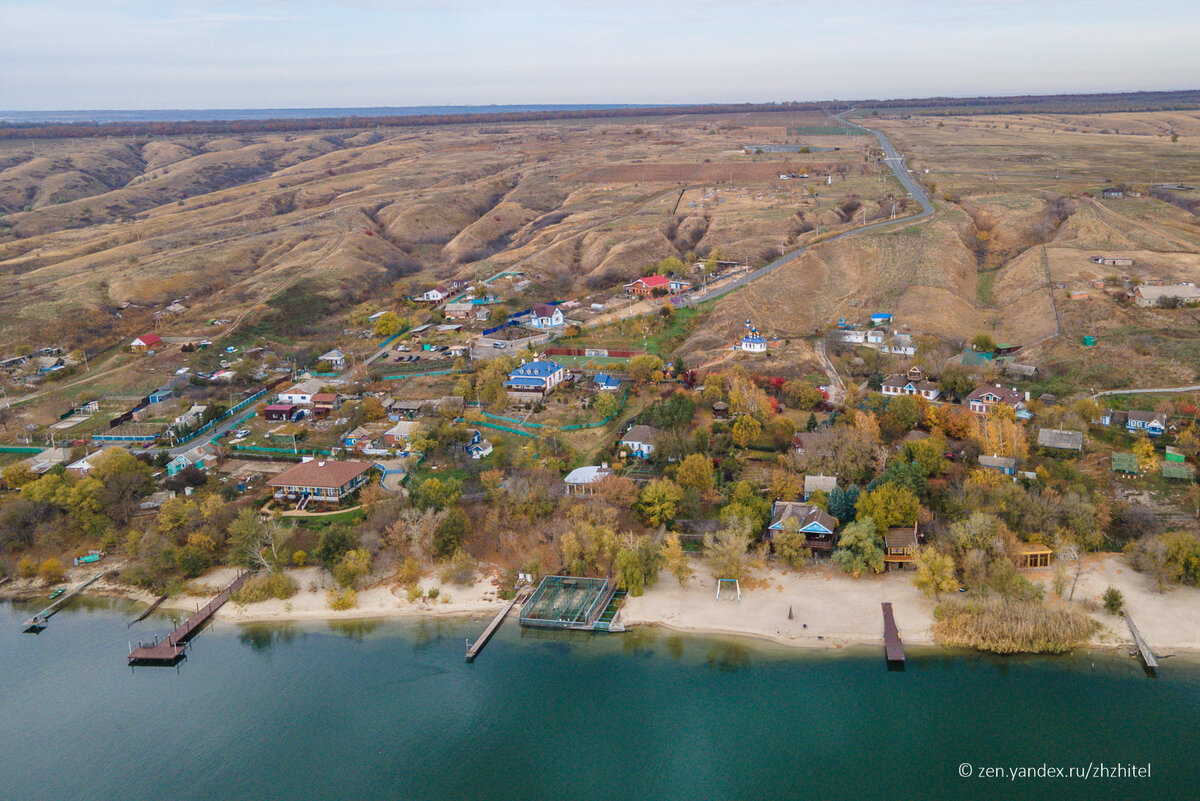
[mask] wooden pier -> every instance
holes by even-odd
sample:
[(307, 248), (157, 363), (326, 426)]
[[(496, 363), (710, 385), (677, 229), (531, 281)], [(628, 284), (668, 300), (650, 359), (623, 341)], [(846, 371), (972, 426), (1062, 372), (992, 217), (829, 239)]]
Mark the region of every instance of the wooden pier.
[(905, 651), (894, 618), (892, 604), (888, 602), (881, 603), (884, 625), (884, 635), (886, 659), (889, 664), (903, 665), (905, 661)]
[(1148, 670), (1157, 671), (1158, 665), (1157, 656), (1143, 638), (1134, 623), (1130, 615), (1126, 614), (1125, 617), (1141, 659)]
[(141, 613), (127, 624), (127, 628), (135, 624), (140, 622), (150, 615), (152, 612), (168, 598), (168, 594), (162, 594), (154, 601)]
[(473, 644), (468, 641), (468, 645), (465, 656), (465, 661), (470, 664), (482, 650), (491, 637), (516, 605), (527, 597), (528, 591), (521, 591), (497, 614)]
[(55, 601), (23, 623), (23, 632), (28, 633), (39, 633), (44, 630), (49, 619), (58, 611), (60, 606), (75, 595), (102, 577), (104, 573), (100, 572), (95, 574), (63, 595)]
[(161, 641), (156, 637), (153, 643), (147, 644), (140, 642), (137, 648), (131, 648), (128, 658), (130, 665), (175, 665), (185, 656), (187, 643), (229, 598), (231, 594), (241, 587), (249, 576), (247, 572), (241, 572), (232, 583), (177, 627)]

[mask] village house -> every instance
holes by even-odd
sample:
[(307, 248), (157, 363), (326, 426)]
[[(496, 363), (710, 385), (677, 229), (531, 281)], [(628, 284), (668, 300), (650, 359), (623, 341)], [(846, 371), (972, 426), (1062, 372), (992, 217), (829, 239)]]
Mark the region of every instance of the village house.
[(635, 425), (622, 437), (619, 444), (623, 447), (628, 448), (634, 455), (644, 459), (649, 458), (655, 449), (655, 444), (660, 434), (659, 429), (646, 425)]
[(393, 448), (402, 447), (407, 447), (409, 443), (414, 437), (423, 427), (420, 422), (412, 421), (399, 421), (383, 433), (383, 439), (386, 445)]
[(447, 304), (443, 309), (446, 320), (457, 320), (468, 319), (474, 310), (474, 304), (468, 301), (460, 301)]
[(1167, 417), (1166, 413), (1135, 411), (1128, 411), (1126, 419), (1126, 429), (1134, 433), (1145, 431), (1149, 436), (1154, 437), (1160, 436), (1166, 430)]
[(1094, 256), (1089, 260), (1095, 263), (1107, 266), (1122, 266), (1126, 267), (1134, 265), (1135, 261), (1132, 257), (1116, 257)]
[(661, 275), (652, 275), (637, 279), (626, 287), (629, 294), (641, 297), (647, 297), (677, 294), (691, 288), (691, 282), (684, 280)]
[(367, 483), (373, 464), (369, 462), (353, 461), (338, 461), (323, 458), (307, 460), (286, 469), (267, 481), (267, 485), (275, 489), (274, 498), (299, 501), (303, 507), (312, 502), (327, 504), (337, 504)]
[(206, 472), (216, 464), (216, 455), (208, 445), (199, 445), (175, 457), (167, 465), (166, 469), (169, 476), (173, 476), (189, 467), (193, 467), (199, 470)]
[(316, 393), (311, 398), (313, 406), (313, 415), (315, 419), (326, 419), (331, 413), (339, 408), (340, 402), (338, 393)]
[(1084, 437), (1083, 432), (1079, 431), (1041, 428), (1038, 434), (1037, 442), (1038, 446), (1065, 450), (1082, 451)]
[(470, 436), (468, 443), (464, 447), (465, 451), (473, 460), (478, 460), (491, 454), (493, 450), (493, 445), (488, 439), (484, 438), (479, 430), (475, 429), (467, 429)]
[(804, 482), (804, 500), (808, 500), (813, 492), (822, 491), (827, 497), (838, 485), (838, 480), (836, 476), (814, 475), (806, 475)]
[(86, 455), (80, 459), (67, 465), (65, 469), (69, 474), (78, 478), (86, 477), (93, 468), (95, 460), (101, 455), (102, 451), (98, 450), (94, 452)]
[(173, 423), (175, 428), (193, 427), (201, 421), (207, 409), (207, 405), (196, 405), (194, 404), (184, 413), (174, 418)]
[(298, 404), (294, 403), (274, 403), (266, 406), (263, 412), (263, 419), (269, 422), (286, 422), (291, 420), (293, 415), (302, 408)]
[(555, 305), (541, 303), (533, 305), (529, 317), (529, 326), (538, 329), (545, 329), (561, 327), (564, 323), (564, 318), (561, 310)]
[(505, 385), (509, 398), (518, 401), (538, 401), (553, 392), (554, 388), (565, 379), (565, 369), (555, 362), (547, 360), (540, 360), (520, 365), (510, 373)]
[(162, 343), (161, 337), (156, 333), (150, 333), (139, 336), (131, 342), (131, 348), (132, 352), (144, 352), (155, 349)]
[(1125, 194), (1124, 190), (1116, 187), (1107, 187), (1101, 190), (1101, 196), (1105, 199), (1120, 199), (1124, 198)]
[(882, 381), (881, 390), (882, 394), (887, 396), (917, 395), (928, 400), (934, 400), (940, 395), (940, 390), (937, 384), (926, 379), (921, 368), (913, 365), (906, 373), (890, 375)]
[(319, 379), (313, 378), (298, 383), (279, 393), (277, 399), (279, 403), (288, 404), (288, 403), (306, 406), (312, 405), (314, 396), (319, 392), (324, 383)]
[(425, 291), (420, 297), (416, 299), (420, 302), (436, 304), (446, 300), (451, 291), (445, 286), (439, 286)]
[(1013, 457), (1004, 457), (993, 454), (994, 455), (979, 455), (978, 460), (980, 467), (995, 470), (1009, 476), (1015, 475), (1017, 460)]
[(334, 349), (321, 355), (318, 359), (319, 362), (326, 362), (331, 365), (334, 369), (340, 370), (346, 366), (346, 357), (342, 354), (340, 350)]
[(564, 484), (568, 495), (589, 495), (595, 492), (595, 484), (613, 474), (605, 462), (598, 466), (585, 466), (574, 469), (564, 478)]
[(805, 536), (806, 546), (816, 552), (831, 553), (834, 545), (834, 531), (838, 522), (834, 517), (817, 506), (796, 501), (774, 501), (771, 511), (772, 517), (768, 530), (768, 536), (773, 540), (775, 535), (786, 528), (796, 526), (799, 532)]
[(593, 388), (597, 391), (615, 391), (619, 389), (621, 385), (620, 380), (613, 376), (602, 373), (597, 373), (593, 378)]
[(1008, 406), (1016, 412), (1024, 410), (1029, 399), (1028, 393), (1022, 394), (1015, 389), (1007, 389), (998, 384), (978, 387), (967, 396), (966, 401), (971, 411), (977, 414), (985, 415), (1000, 406)]
[(1160, 286), (1138, 285), (1133, 292), (1133, 300), (1136, 306), (1143, 308), (1166, 305), (1173, 303), (1185, 305), (1200, 303), (1200, 292), (1194, 284), (1188, 283)]

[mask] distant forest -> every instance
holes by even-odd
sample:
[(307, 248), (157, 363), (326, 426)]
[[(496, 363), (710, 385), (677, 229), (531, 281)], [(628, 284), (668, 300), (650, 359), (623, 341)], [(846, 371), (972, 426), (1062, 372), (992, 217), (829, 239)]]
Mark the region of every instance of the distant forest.
[(1090, 113), (1176, 110), (1200, 108), (1200, 90), (956, 98), (943, 97), (884, 100), (730, 104), (603, 109), (555, 110), (398, 116), (358, 116), (287, 119), (93, 123), (0, 123), (0, 139), (48, 139), (111, 136), (160, 136), (341, 130), (581, 119), (620, 119), (683, 115), (810, 111), (855, 109), (928, 115), (1001, 114), (1028, 113)]

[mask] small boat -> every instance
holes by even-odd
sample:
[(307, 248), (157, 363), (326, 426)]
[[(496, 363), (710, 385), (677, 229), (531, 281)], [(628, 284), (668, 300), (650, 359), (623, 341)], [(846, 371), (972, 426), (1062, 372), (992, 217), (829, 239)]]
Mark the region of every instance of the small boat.
[(49, 596), (49, 600), (55, 600), (66, 592), (66, 587), (59, 587), (52, 592)]

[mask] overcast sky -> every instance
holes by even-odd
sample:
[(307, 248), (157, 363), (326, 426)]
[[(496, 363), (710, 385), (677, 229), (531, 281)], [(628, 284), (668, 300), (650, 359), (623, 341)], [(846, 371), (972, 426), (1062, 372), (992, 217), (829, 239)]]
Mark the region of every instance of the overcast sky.
[(876, 1), (747, 0), (741, 3), (694, 0), (423, 0), (390, 3), (373, 0), (250, 0), (191, 3), (165, 0), (0, 0), (0, 109), (258, 108), (550, 103), (677, 103), (803, 100), (1200, 88), (1200, 3), (1193, 0), (972, 0)]

